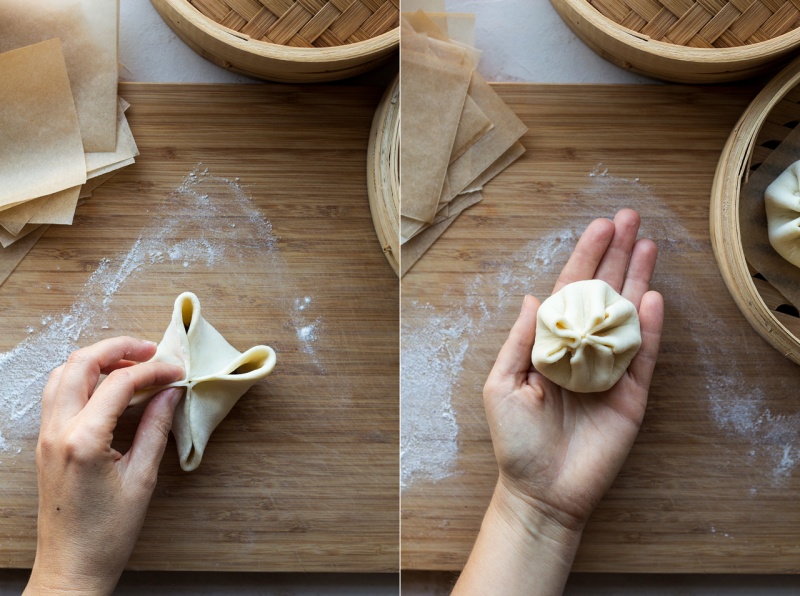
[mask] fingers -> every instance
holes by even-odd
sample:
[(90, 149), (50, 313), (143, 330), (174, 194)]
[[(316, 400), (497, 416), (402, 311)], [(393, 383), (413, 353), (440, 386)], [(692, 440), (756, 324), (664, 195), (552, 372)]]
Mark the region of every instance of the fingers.
[(640, 218), (637, 212), (630, 209), (623, 209), (617, 213), (614, 219), (614, 233), (613, 238), (594, 274), (595, 278), (605, 281), (618, 292), (622, 289), (640, 223)]
[(129, 367), (139, 363), (134, 361), (128, 360), (121, 360), (108, 367), (102, 369), (101, 374), (107, 375), (116, 370)]
[(42, 394), (42, 403), (41, 422), (40, 426), (43, 428), (51, 416), (57, 399), (58, 389), (63, 371), (65, 365), (62, 365), (53, 370), (50, 375)]
[(156, 344), (128, 337), (119, 337), (102, 341), (72, 353), (63, 369), (58, 387), (59, 400), (55, 407), (62, 409), (68, 415), (75, 415), (85, 406), (97, 383), (102, 371), (110, 368), (121, 360), (128, 360), (142, 362), (152, 357), (156, 350)]
[(135, 392), (143, 389), (168, 385), (181, 379), (184, 373), (182, 368), (175, 365), (158, 362), (146, 362), (135, 366), (119, 369), (111, 373), (97, 389), (81, 414), (102, 425), (107, 429), (113, 429), (117, 420), (128, 406)]
[(657, 244), (648, 239), (641, 239), (634, 244), (627, 275), (623, 284), (621, 294), (635, 305), (638, 311), (643, 296), (649, 289), (649, 285), (655, 268), (658, 252)]
[(493, 368), (489, 375), (485, 387), (485, 394), (505, 394), (509, 393), (518, 387), (526, 377), (531, 364), (531, 354), (535, 337), (536, 317), (540, 303), (534, 296), (525, 296), (521, 313), (510, 331), (509, 336), (499, 353)]
[(642, 342), (641, 348), (629, 366), (628, 373), (637, 385), (646, 392), (649, 388), (659, 349), (664, 313), (664, 305), (662, 296), (658, 292), (648, 291), (642, 298), (639, 313)]
[(160, 461), (163, 457), (175, 410), (183, 395), (183, 389), (173, 388), (162, 391), (151, 400), (144, 412), (140, 422), (131, 448), (125, 456), (127, 463), (127, 470), (144, 483), (148, 488), (154, 487)]
[(573, 252), (561, 273), (555, 286), (553, 292), (559, 291), (563, 286), (577, 281), (591, 279), (595, 276), (596, 271), (615, 235), (615, 224), (606, 219), (597, 219), (590, 224), (579, 239)]

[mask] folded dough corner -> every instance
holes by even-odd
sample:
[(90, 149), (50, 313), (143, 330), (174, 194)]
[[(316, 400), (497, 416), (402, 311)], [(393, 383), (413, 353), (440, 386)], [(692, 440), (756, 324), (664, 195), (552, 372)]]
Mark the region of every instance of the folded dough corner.
[(186, 387), (186, 393), (175, 414), (172, 430), (177, 442), (181, 468), (186, 471), (192, 471), (198, 467), (211, 434), (245, 392), (257, 382), (270, 374), (276, 363), (276, 354), (269, 346), (257, 346), (241, 353), (231, 346), (218, 331), (202, 318), (200, 302), (195, 293), (186, 292), (176, 298), (172, 318), (154, 357), (150, 360), (181, 365), (185, 371), (185, 379), (167, 386), (148, 389), (136, 393), (130, 405), (144, 402), (166, 387)]

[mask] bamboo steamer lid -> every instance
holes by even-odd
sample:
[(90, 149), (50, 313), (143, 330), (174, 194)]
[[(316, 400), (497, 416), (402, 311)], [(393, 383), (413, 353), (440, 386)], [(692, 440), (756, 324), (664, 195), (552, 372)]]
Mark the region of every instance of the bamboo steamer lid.
[(800, 1), (793, 0), (550, 0), (556, 10), (575, 33), (599, 55), (620, 67), (650, 76), (680, 83), (716, 83), (745, 79), (767, 71), (786, 61), (800, 45)]
[[(738, 307), (758, 333), (785, 356), (800, 365), (800, 319), (797, 315), (799, 305), (793, 305), (747, 261), (742, 244), (742, 232), (740, 215), (741, 191), (750, 171), (765, 160), (800, 120), (800, 59), (794, 61), (775, 77), (750, 104), (733, 130), (722, 152), (713, 183), (710, 210), (710, 226), (712, 246), (722, 276)], [(775, 253), (775, 259), (782, 259)]]
[(220, 66), (249, 76), (281, 82), (318, 82), (342, 79), (362, 73), (381, 65), (394, 56), (399, 44), (399, 0), (151, 0), (152, 4), (177, 35), (200, 55)]
[(399, 257), (400, 253), (399, 234), (399, 213), (400, 203), (399, 180), (400, 107), (399, 92), (399, 74), (387, 89), (378, 106), (373, 120), (368, 150), (367, 167), (368, 192), (371, 212), (378, 240), (387, 259), (395, 273), (399, 276)]

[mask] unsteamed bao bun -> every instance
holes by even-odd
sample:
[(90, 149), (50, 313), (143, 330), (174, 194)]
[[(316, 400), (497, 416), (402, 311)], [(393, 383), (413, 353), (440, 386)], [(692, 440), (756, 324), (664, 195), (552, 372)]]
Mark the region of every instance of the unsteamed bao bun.
[(532, 363), (540, 373), (563, 388), (577, 392), (600, 392), (611, 388), (622, 376), (642, 344), (638, 314), (634, 305), (602, 280), (587, 280), (569, 284), (543, 302), (538, 311), (535, 341), (532, 354)]
[(765, 192), (765, 202), (768, 225), (768, 234), (770, 243), (777, 253), (795, 266), (800, 267), (800, 160), (790, 166), (768, 186)]

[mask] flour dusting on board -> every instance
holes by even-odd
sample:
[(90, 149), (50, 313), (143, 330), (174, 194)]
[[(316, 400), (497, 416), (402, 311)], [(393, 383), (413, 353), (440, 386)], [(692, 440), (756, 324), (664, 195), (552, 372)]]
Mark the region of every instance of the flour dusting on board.
[[(127, 282), (162, 266), (209, 267), (225, 259), (241, 260), (246, 251), (257, 250), (280, 273), (277, 251), (278, 238), (274, 235), (271, 224), (254, 205), (238, 181), (212, 176), (201, 164), (189, 173), (158, 209), (158, 215), (151, 227), (143, 230), (127, 252), (101, 260), (67, 313), (41, 315), (39, 329), (30, 327), (26, 338), (13, 349), (0, 355), (0, 377), (3, 381), (0, 391), (0, 451), (18, 450), (22, 440), (35, 437), (38, 432), (40, 396), (52, 366), (64, 362), (71, 352), (99, 338), (98, 330), (107, 329), (115, 316), (113, 305), (116, 294)], [(224, 206), (224, 223), (216, 227), (209, 225), (212, 215), (219, 221)], [(186, 229), (192, 229), (192, 238), (181, 237)], [(237, 226), (235, 222), (247, 222), (247, 226)]]
[(451, 402), (453, 389), (463, 368), (463, 362), (474, 327), (466, 314), (461, 310), (437, 316), (432, 306), (421, 307), (414, 301), (411, 309), (428, 308), (430, 316), (424, 329), (416, 329), (404, 324), (402, 335), (401, 422), (401, 486), (406, 489), (418, 476), (437, 481), (452, 474), (458, 451), (458, 426)]
[[(454, 474), (457, 460), (459, 427), (452, 400), (458, 392), (479, 398), (482, 386), (464, 387), (459, 382), (460, 375), (468, 366), (467, 361), (473, 342), (478, 350), (487, 348), (476, 343), (483, 331), (499, 319), (506, 320), (510, 312), (519, 310), (524, 295), (531, 292), (534, 282), (545, 274), (562, 269), (578, 236), (574, 230), (554, 232), (538, 242), (531, 242), (513, 254), (511, 259), (494, 267), (491, 273), (475, 274), (467, 283), (465, 297), (447, 296), (446, 302), (453, 304), (464, 303), (464, 307), (438, 308), (432, 305), (412, 302), (403, 311), (401, 393), (401, 485), (404, 490), (421, 478), (437, 482)], [(471, 318), (470, 312), (480, 313)]]
[(322, 327), (322, 319), (313, 315), (314, 307), (314, 302), (312, 296), (305, 296), (300, 298), (295, 298), (291, 314), (291, 322), (296, 331), (297, 338), (301, 349), (312, 361), (318, 370), (322, 373), (326, 372), (325, 368), (320, 361), (316, 353), (316, 346)]

